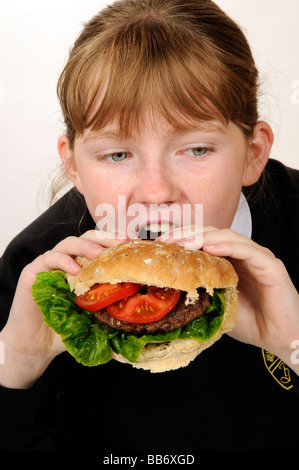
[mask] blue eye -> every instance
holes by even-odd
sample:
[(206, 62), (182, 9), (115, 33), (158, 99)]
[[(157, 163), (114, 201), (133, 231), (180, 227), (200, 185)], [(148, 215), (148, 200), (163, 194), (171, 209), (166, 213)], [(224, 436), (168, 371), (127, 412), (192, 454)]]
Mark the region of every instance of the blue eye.
[(122, 161), (126, 159), (128, 154), (126, 153), (128, 152), (116, 152), (118, 153), (113, 153), (107, 156), (108, 157), (110, 157), (114, 162), (118, 162)]
[(200, 147), (196, 148), (193, 148), (189, 149), (192, 154), (197, 157), (199, 157), (203, 156), (207, 153), (208, 149), (205, 147)]

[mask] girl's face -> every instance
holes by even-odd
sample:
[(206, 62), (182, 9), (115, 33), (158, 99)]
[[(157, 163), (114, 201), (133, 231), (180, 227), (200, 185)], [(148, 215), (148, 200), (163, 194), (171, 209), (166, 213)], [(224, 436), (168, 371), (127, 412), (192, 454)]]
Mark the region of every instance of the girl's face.
[[(203, 127), (182, 132), (175, 131), (166, 121), (160, 119), (154, 129), (148, 120), (140, 131), (124, 139), (117, 131), (117, 128), (111, 125), (96, 133), (92, 133), (88, 130), (80, 137), (76, 138), (73, 151), (69, 149), (66, 136), (61, 136), (59, 145), (60, 153), (64, 161), (71, 157), (73, 162), (69, 170), (69, 174), (78, 189), (84, 196), (90, 212), (96, 223), (100, 204), (107, 204), (115, 209), (116, 229), (119, 212), (119, 196), (123, 196), (128, 214), (128, 208), (140, 203), (147, 213), (139, 223), (139, 229), (152, 221), (151, 206), (158, 205), (166, 210), (160, 212), (159, 221), (163, 221), (169, 207), (174, 203), (184, 214), (184, 204), (191, 208), (191, 223), (195, 224), (195, 204), (203, 204), (203, 226), (211, 225), (220, 228), (230, 227), (238, 205), (242, 186), (248, 184), (247, 157), (246, 141), (241, 130), (231, 122), (227, 127), (218, 122), (208, 123)], [(137, 215), (131, 213), (126, 219), (126, 226)]]

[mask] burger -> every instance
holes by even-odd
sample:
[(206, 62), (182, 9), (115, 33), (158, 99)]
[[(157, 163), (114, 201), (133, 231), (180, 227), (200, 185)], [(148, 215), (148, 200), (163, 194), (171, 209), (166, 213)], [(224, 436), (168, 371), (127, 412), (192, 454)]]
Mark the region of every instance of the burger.
[(112, 359), (154, 372), (162, 372), (186, 366), (202, 351), (211, 346), (225, 333), (229, 331), (236, 325), (238, 304), (237, 289), (238, 277), (231, 263), (224, 258), (216, 257), (199, 250), (190, 250), (178, 245), (157, 241), (137, 240), (119, 244), (105, 250), (96, 258), (92, 260), (82, 257), (75, 259), (82, 268), (76, 276), (67, 275), (61, 271), (55, 271), (39, 273), (32, 289), (32, 295), (43, 314), (46, 324), (60, 335), (68, 351), (81, 363), (88, 366), (103, 364)]

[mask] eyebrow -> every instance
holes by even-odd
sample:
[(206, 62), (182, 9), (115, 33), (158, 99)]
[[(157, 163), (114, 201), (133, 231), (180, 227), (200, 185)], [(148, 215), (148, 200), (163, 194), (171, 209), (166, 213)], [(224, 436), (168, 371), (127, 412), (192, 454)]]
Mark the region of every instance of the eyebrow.
[[(191, 124), (181, 128), (173, 128), (168, 131), (166, 135), (171, 135), (188, 133), (195, 132), (202, 132), (209, 133), (218, 132), (222, 134), (226, 134), (226, 129), (223, 125), (210, 121), (204, 124), (203, 122), (192, 125)], [(102, 130), (94, 131), (90, 132), (87, 136), (84, 137), (83, 141), (88, 142), (94, 140), (106, 138), (104, 139), (131, 139), (134, 137), (131, 135), (127, 135), (119, 131), (100, 129)]]
[(114, 139), (122, 137), (120, 133), (115, 131), (108, 131), (98, 130), (100, 131), (95, 131), (91, 132), (86, 136), (84, 137), (83, 141), (86, 142), (93, 140), (104, 138), (110, 139)]

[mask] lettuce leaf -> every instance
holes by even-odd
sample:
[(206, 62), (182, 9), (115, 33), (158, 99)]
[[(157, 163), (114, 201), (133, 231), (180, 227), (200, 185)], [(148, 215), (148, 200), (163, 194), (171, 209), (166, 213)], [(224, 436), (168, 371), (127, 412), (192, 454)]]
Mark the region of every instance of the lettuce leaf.
[(205, 314), (186, 325), (171, 332), (140, 335), (134, 335), (114, 329), (97, 321), (91, 313), (78, 307), (75, 302), (75, 294), (71, 292), (63, 272), (57, 270), (55, 271), (39, 273), (32, 288), (32, 296), (43, 314), (46, 324), (59, 334), (68, 351), (79, 362), (87, 366), (94, 366), (106, 363), (112, 359), (111, 350), (121, 354), (132, 362), (136, 362), (142, 350), (147, 343), (170, 341), (176, 339), (188, 339), (192, 338), (199, 341), (207, 341), (217, 332), (221, 325), (225, 309), (224, 290), (215, 290), (213, 295), (210, 299), (210, 305), (206, 310)]
[(80, 309), (76, 304), (74, 300), (76, 296), (71, 291), (62, 271), (52, 271), (39, 273), (32, 288), (32, 296), (43, 314), (45, 323), (61, 336), (62, 340), (70, 354), (75, 357), (77, 361), (85, 365), (92, 366), (106, 363), (112, 358), (109, 340), (116, 334), (115, 330), (105, 325), (101, 325), (88, 311)]

